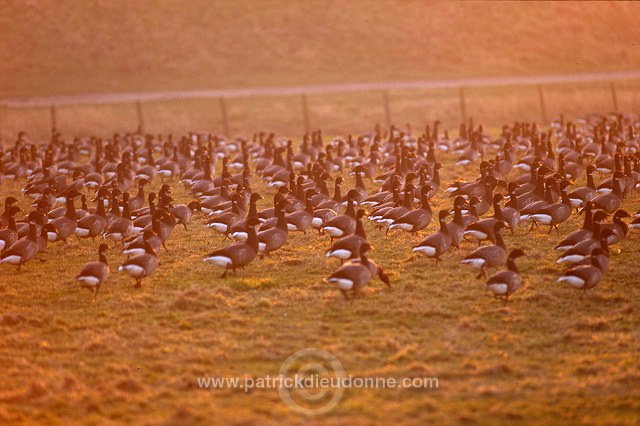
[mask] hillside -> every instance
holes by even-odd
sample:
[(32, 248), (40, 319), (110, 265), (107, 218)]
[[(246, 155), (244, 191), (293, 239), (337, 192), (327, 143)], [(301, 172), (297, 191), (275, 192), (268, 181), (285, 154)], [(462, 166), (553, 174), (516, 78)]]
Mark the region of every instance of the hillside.
[(463, 76), (482, 76), (636, 69), (640, 67), (640, 29), (634, 21), (640, 11), (640, 5), (631, 3), (520, 3), (376, 2), (200, 1), (181, 2), (177, 1), (33, 1), (4, 1), (0, 7), (0, 96), (24, 96), (100, 92), (185, 89), (413, 79)]

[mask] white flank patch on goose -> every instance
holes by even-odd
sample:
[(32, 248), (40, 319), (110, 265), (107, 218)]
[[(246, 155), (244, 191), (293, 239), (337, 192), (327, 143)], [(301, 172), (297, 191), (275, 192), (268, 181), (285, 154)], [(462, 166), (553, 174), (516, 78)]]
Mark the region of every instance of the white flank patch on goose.
[(560, 257), (557, 262), (558, 263), (563, 263), (567, 262), (571, 263), (575, 263), (579, 262), (583, 260), (585, 256), (581, 255), (573, 254), (575, 255), (569, 255)]
[(430, 257), (437, 255), (436, 254), (436, 250), (434, 247), (430, 246), (419, 246), (412, 249), (413, 252), (418, 252)]
[(326, 233), (335, 238), (343, 236), (344, 232), (344, 231), (338, 228), (330, 226), (323, 228)]
[(119, 271), (128, 273), (130, 276), (135, 277), (139, 277), (143, 275), (145, 271), (144, 272), (144, 268), (138, 265), (130, 264), (126, 265), (123, 265), (119, 267)]
[(237, 232), (233, 232), (231, 235), (232, 238), (239, 241), (243, 241), (247, 239), (248, 237), (247, 233), (246, 232), (236, 231)]
[(55, 242), (57, 239), (57, 233), (55, 232), (47, 232), (47, 238), (49, 242)]
[(322, 219), (318, 217), (314, 217), (311, 223), (314, 228), (316, 228), (316, 229), (321, 227), (323, 223)]
[(127, 249), (123, 251), (123, 254), (128, 255), (136, 255), (145, 253), (145, 250), (142, 248), (130, 248), (132, 249)]
[(334, 257), (342, 260), (346, 260), (350, 258), (352, 253), (348, 250), (344, 249), (336, 249), (338, 250), (329, 251), (326, 253), (326, 257)]
[(596, 192), (599, 194), (607, 194), (613, 191), (612, 190), (611, 188), (601, 188), (596, 190)]
[(558, 282), (565, 282), (576, 288), (581, 288), (584, 286), (585, 282), (584, 280), (578, 277), (570, 275), (559, 277)]
[(159, 174), (165, 177), (170, 177), (172, 176), (172, 172), (170, 170), (162, 169), (158, 171), (158, 175)]
[(227, 224), (219, 223), (214, 222), (207, 225), (208, 228), (212, 228), (215, 231), (219, 233), (226, 233), (228, 228)]
[(117, 233), (117, 232), (115, 233), (110, 233), (105, 235), (105, 237), (111, 239), (115, 241), (121, 241), (123, 236), (122, 237), (122, 233)]
[(470, 164), (470, 160), (468, 160), (464, 159), (466, 160), (461, 160), (456, 162), (456, 165), (459, 166), (466, 166)]
[(480, 240), (482, 240), (487, 239), (488, 235), (485, 233), (480, 231), (474, 230), (466, 230), (465, 232), (464, 230), (464, 235), (470, 235)]
[(504, 283), (490, 283), (492, 284), (487, 284), (487, 288), (492, 292), (495, 294), (500, 295), (504, 295), (507, 293), (508, 289), (508, 284)]
[(546, 214), (535, 214), (531, 215), (531, 220), (534, 220), (539, 223), (544, 225), (548, 225), (550, 224), (552, 219), (550, 215)]
[(10, 255), (0, 261), (0, 263), (5, 263), (9, 264), (16, 265), (20, 264), (22, 259), (20, 256), (16, 255)]
[(413, 225), (408, 223), (392, 223), (390, 226), (391, 229), (401, 229), (401, 230), (409, 232), (413, 230)]
[(218, 255), (219, 256), (215, 256), (205, 257), (203, 261), (208, 263), (212, 263), (218, 266), (225, 267), (232, 264), (232, 260), (226, 256), (222, 256)]
[(295, 225), (288, 223), (287, 225), (287, 229), (290, 231), (297, 231), (298, 229)]
[(482, 258), (471, 258), (469, 259), (462, 259), (461, 263), (469, 265), (476, 269), (480, 269), (486, 262), (486, 260)]
[(89, 230), (84, 228), (76, 228), (75, 230), (75, 234), (80, 237), (87, 237), (89, 234)]
[(99, 280), (97, 277), (93, 276), (79, 276), (75, 279), (85, 285), (93, 287), (97, 286), (99, 284)]
[(343, 290), (348, 290), (352, 289), (353, 285), (353, 281), (348, 279), (342, 278), (330, 278), (327, 280), (331, 283), (337, 284), (338, 287)]
[(259, 252), (264, 252), (266, 248), (266, 243), (260, 242), (259, 241), (258, 246)]

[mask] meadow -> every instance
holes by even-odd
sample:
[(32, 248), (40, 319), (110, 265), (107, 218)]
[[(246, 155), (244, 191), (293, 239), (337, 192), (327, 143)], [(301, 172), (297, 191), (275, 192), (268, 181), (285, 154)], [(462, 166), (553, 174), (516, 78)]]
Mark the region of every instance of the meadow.
[[(488, 424), (637, 424), (639, 419), (640, 373), (637, 364), (640, 290), (637, 285), (637, 233), (622, 241), (613, 253), (611, 270), (598, 288), (585, 295), (555, 281), (562, 270), (551, 247), (580, 223), (576, 215), (549, 236), (542, 228), (529, 233), (524, 224), (506, 238), (508, 248), (522, 247), (528, 255), (518, 262), (525, 284), (506, 304), (488, 295), (473, 271), (459, 264), (461, 257), (475, 248), (476, 243), (464, 242), (461, 254), (451, 250), (439, 263), (411, 253), (411, 247), (436, 228), (436, 223), (416, 236), (383, 232), (366, 221), (366, 231), (375, 248), (370, 257), (382, 265), (391, 279), (391, 289), (377, 280), (353, 303), (345, 301), (339, 291), (321, 280), (338, 267), (338, 261), (323, 258), (329, 239), (314, 232), (291, 234), (288, 244), (268, 258), (258, 260), (226, 279), (218, 278), (222, 270), (201, 262), (205, 254), (228, 243), (204, 227), (205, 217), (195, 215), (187, 231), (176, 227), (156, 273), (137, 290), (127, 276), (116, 271), (122, 257), (115, 246), (108, 256), (112, 273), (94, 305), (90, 294), (73, 281), (83, 262), (96, 259), (96, 244), (71, 238), (68, 246), (57, 242), (19, 273), (12, 267), (0, 267), (0, 360), (3, 370), (0, 386), (0, 424), (99, 424), (117, 422), (152, 424), (372, 424), (387, 423)], [(347, 373), (362, 377), (434, 377), (439, 379), (439, 389), (349, 389), (335, 409), (319, 417), (301, 417), (281, 402), (277, 390), (199, 389), (197, 377), (276, 375), (285, 358), (303, 348), (321, 348), (339, 358)], [(450, 167), (454, 158), (440, 153), (444, 183), (476, 175), (475, 170)], [(0, 197), (18, 193), (23, 183), (2, 182)], [(272, 192), (254, 177), (252, 185), (266, 197), (258, 207), (268, 206)], [(175, 202), (190, 202), (187, 191), (174, 181)], [(634, 192), (624, 203), (631, 213), (640, 208), (640, 197)], [(433, 199), (433, 210), (452, 205), (441, 192)]]

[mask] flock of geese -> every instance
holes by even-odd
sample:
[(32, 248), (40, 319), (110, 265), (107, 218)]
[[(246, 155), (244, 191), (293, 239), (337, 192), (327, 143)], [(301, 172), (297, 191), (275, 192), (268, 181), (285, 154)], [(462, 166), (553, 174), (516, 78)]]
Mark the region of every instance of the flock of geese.
[[(623, 208), (626, 197), (640, 185), (640, 139), (636, 131), (636, 116), (618, 114), (605, 116), (591, 115), (573, 122), (555, 121), (546, 132), (535, 124), (517, 122), (504, 126), (498, 137), (488, 137), (482, 125), (462, 124), (456, 140), (439, 131), (439, 121), (418, 134), (392, 127), (383, 133), (380, 129), (357, 137), (337, 138), (325, 144), (321, 130), (305, 135), (296, 149), (291, 140), (276, 138), (274, 134), (258, 133), (251, 140), (240, 138), (228, 140), (212, 135), (190, 133), (177, 140), (138, 134), (115, 134), (108, 141), (95, 137), (66, 141), (54, 130), (50, 142), (33, 144), (22, 131), (11, 148), (0, 150), (0, 181), (25, 182), (20, 194), (7, 195), (0, 216), (0, 264), (17, 266), (18, 270), (45, 250), (48, 244), (66, 244), (70, 236), (97, 242), (98, 260), (85, 264), (75, 279), (94, 293), (94, 300), (109, 275), (107, 252), (117, 247), (125, 258), (117, 269), (132, 277), (137, 287), (159, 267), (159, 255), (178, 224), (186, 228), (195, 211), (206, 215), (206, 228), (231, 242), (203, 257), (204, 262), (222, 268), (222, 278), (283, 247), (292, 232), (313, 232), (331, 244), (323, 255), (340, 260), (340, 267), (326, 279), (351, 301), (376, 276), (389, 287), (391, 281), (381, 266), (368, 257), (372, 248), (363, 221), (370, 220), (381, 233), (423, 233), (435, 219), (439, 227), (411, 249), (414, 253), (437, 261), (450, 250), (460, 251), (463, 240), (477, 240), (479, 246), (460, 260), (462, 264), (478, 270), (477, 279), (486, 278), (485, 289), (505, 301), (522, 285), (516, 259), (527, 254), (520, 248), (509, 248), (505, 240), (519, 227), (544, 229), (552, 240), (559, 225), (575, 215), (584, 215), (583, 225), (556, 244), (558, 263), (567, 264), (558, 281), (585, 292), (600, 283), (610, 264), (609, 247), (625, 239), (630, 228), (640, 228), (640, 211), (631, 224), (623, 220), (633, 216)], [(479, 170), (475, 179), (442, 186), (440, 176), (441, 169)], [(194, 200), (188, 204), (175, 204), (168, 182), (185, 186)], [(434, 213), (430, 203), (436, 194), (450, 197), (451, 205)], [(252, 189), (252, 176), (260, 177), (266, 189), (262, 194)], [(146, 193), (145, 187), (161, 179), (159, 191)], [(354, 187), (343, 189), (346, 174), (354, 175)], [(267, 197), (272, 207), (258, 211), (258, 201)], [(29, 211), (22, 211), (20, 196), (29, 200)], [(437, 156), (446, 156), (456, 161), (438, 162)], [(487, 278), (487, 271), (498, 268), (497, 272)], [(576, 185), (585, 175), (584, 186)]]

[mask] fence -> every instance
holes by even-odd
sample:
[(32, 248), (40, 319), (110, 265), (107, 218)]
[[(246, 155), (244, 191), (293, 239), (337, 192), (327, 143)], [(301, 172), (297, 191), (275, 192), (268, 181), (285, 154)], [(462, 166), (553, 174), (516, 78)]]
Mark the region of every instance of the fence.
[(261, 130), (296, 136), (312, 129), (321, 128), (327, 134), (356, 133), (369, 130), (376, 124), (420, 127), (437, 119), (447, 128), (453, 129), (471, 117), (489, 127), (496, 127), (515, 120), (546, 122), (562, 113), (569, 117), (585, 113), (634, 112), (640, 108), (640, 72), (483, 79), (385, 83), (199, 91), (66, 96), (50, 98), (0, 99), (0, 137), (6, 142), (11, 141), (19, 130), (24, 130), (33, 138), (48, 138), (52, 126), (67, 136), (108, 135), (116, 131), (131, 131), (139, 129), (155, 133), (182, 133), (190, 131), (206, 131), (228, 135), (249, 134)]

